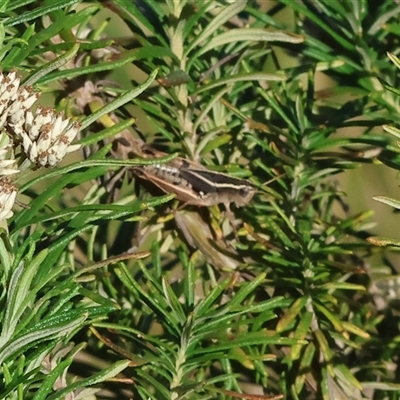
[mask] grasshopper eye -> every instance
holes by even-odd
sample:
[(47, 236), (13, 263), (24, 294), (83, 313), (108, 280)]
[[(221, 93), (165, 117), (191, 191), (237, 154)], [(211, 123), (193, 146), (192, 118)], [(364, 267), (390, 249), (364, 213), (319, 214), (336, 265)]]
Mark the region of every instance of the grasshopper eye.
[(232, 200), (236, 205), (240, 207), (248, 204), (251, 200), (255, 193), (254, 187), (250, 186), (244, 185), (237, 189), (235, 198)]
[(241, 188), (239, 191), (239, 193), (241, 197), (245, 197), (249, 194), (250, 190), (249, 188)]

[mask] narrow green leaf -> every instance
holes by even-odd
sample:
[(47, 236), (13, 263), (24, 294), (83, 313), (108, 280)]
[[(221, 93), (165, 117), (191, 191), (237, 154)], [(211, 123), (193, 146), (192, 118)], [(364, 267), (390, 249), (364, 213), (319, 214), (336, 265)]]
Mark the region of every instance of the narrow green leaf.
[(366, 291), (366, 287), (362, 285), (349, 283), (350, 282), (329, 282), (321, 286), (325, 289), (330, 291), (331, 289), (344, 290), (348, 290), (364, 292)]
[(283, 0), (282, 3), (290, 6), (294, 10), (307, 17), (316, 24), (324, 31), (346, 49), (352, 52), (353, 48), (353, 44), (343, 36), (339, 34), (337, 30), (332, 27), (321, 18), (317, 15), (308, 9), (307, 6), (299, 3), (294, 3), (289, 0)]
[(314, 302), (314, 307), (324, 314), (326, 318), (330, 321), (337, 332), (342, 333), (345, 331), (341, 321), (340, 320), (340, 319), (324, 306), (323, 305), (318, 303), (319, 302)]
[(207, 296), (199, 301), (195, 308), (194, 313), (196, 316), (196, 320), (200, 317), (204, 316), (211, 311), (212, 313), (212, 307), (216, 301), (226, 289), (231, 282), (231, 278), (226, 278), (216, 286), (212, 288), (212, 289), (207, 295)]
[[(14, 47), (17, 47), (17, 45), (21, 45), (18, 47), (21, 47), (28, 44), (24, 39), (15, 38), (9, 41), (5, 45), (1, 46), (0, 53), (0, 61), (3, 60), (3, 59), (7, 53), (8, 52)], [(17, 51), (16, 48), (15, 51)]]
[[(30, 36), (28, 41), (28, 45), (21, 48), (13, 59), (13, 63), (19, 65), (36, 49), (44, 42), (52, 39), (57, 34), (63, 30), (71, 29), (71, 28), (84, 21), (98, 10), (98, 6), (91, 6), (86, 8), (85, 8), (78, 12), (67, 15), (63, 14), (63, 18), (59, 18), (58, 22), (51, 24), (46, 28), (42, 29), (38, 32)], [(75, 42), (71, 47), (76, 46)], [(42, 78), (43, 81), (46, 78)]]
[(353, 324), (346, 321), (342, 321), (342, 324), (345, 330), (354, 334), (366, 340), (369, 340), (371, 337), (371, 335), (367, 332), (359, 327)]
[(285, 311), (285, 313), (278, 323), (276, 329), (278, 333), (282, 332), (289, 328), (289, 326), (299, 314), (305, 306), (307, 302), (308, 298), (307, 296), (302, 296), (295, 300), (291, 307)]
[[(301, 315), (300, 320), (297, 326), (293, 336), (299, 339), (305, 340), (307, 336), (310, 331), (313, 318), (313, 314), (305, 310)], [(301, 356), (301, 352), (304, 348), (304, 345), (294, 345), (291, 349), (291, 360), (298, 360)]]
[(240, 288), (237, 294), (233, 297), (229, 303), (229, 308), (232, 309), (237, 306), (241, 304), (244, 300), (246, 298), (252, 293), (254, 292), (257, 287), (261, 285), (261, 283), (265, 280), (266, 276), (266, 274), (265, 273), (261, 273), (250, 282), (243, 284)]
[(99, 142), (105, 139), (110, 138), (115, 135), (130, 127), (134, 124), (135, 120), (134, 118), (130, 118), (132, 119), (127, 119), (119, 122), (112, 126), (105, 129), (101, 131), (87, 136), (75, 142), (75, 144), (79, 144), (83, 146), (88, 146)]
[(299, 340), (292, 338), (272, 337), (262, 332), (257, 332), (254, 334), (247, 333), (249, 334), (239, 336), (225, 343), (221, 341), (206, 348), (201, 348), (194, 350), (193, 355), (198, 355), (208, 353), (212, 353), (216, 352), (229, 350), (235, 347), (243, 347), (250, 346), (263, 345), (267, 346), (274, 345), (290, 346), (295, 345), (300, 343), (307, 344), (306, 341)]
[(68, 336), (72, 330), (76, 328), (84, 322), (87, 316), (83, 316), (58, 326), (35, 331), (24, 335), (7, 343), (0, 348), (0, 364), (1, 364), (12, 356), (18, 354), (21, 350), (27, 346), (31, 347), (33, 343), (37, 344), (37, 343), (55, 338), (55, 337), (64, 338)]
[(271, 74), (259, 72), (255, 72), (257, 73), (252, 73), (238, 74), (225, 77), (215, 80), (207, 84), (201, 86), (195, 91), (193, 95), (197, 95), (205, 91), (209, 91), (220, 86), (230, 85), (230, 84), (246, 82), (247, 81), (253, 81), (257, 82), (264, 81), (283, 81), (287, 78), (282, 74)]
[(355, 388), (356, 388), (361, 391), (363, 390), (363, 385), (358, 381), (354, 375), (348, 368), (348, 367), (343, 364), (339, 364), (334, 367), (336, 373), (343, 381), (347, 381), (349, 386)]
[(200, 50), (196, 52), (196, 58), (213, 49), (229, 43), (235, 43), (240, 41), (257, 42), (276, 42), (276, 41), (296, 44), (304, 42), (304, 37), (290, 33), (275, 31), (268, 31), (263, 29), (247, 28), (241, 28), (239, 29), (231, 29), (214, 37), (204, 46)]
[[(314, 343), (309, 343), (306, 347), (301, 359), (299, 367), (300, 374), (296, 376), (295, 383), (296, 393), (301, 393), (302, 389), (307, 378), (308, 372), (311, 368), (312, 363), (315, 356), (316, 349)], [(294, 347), (298, 347), (296, 344)]]
[(73, 46), (64, 54), (60, 56), (48, 63), (42, 68), (38, 71), (27, 78), (21, 86), (32, 85), (42, 77), (46, 75), (50, 72), (61, 67), (74, 58), (78, 51), (81, 45), (77, 44)]
[(62, 79), (71, 79), (78, 76), (107, 71), (116, 69), (134, 61), (137, 57), (138, 50), (134, 49), (136, 50), (127, 51), (121, 55), (121, 56), (118, 60), (101, 62), (91, 65), (58, 71), (47, 75), (38, 80), (36, 84), (47, 84), (54, 81), (58, 81)]
[(113, 364), (108, 368), (105, 369), (100, 372), (93, 375), (91, 377), (85, 378), (77, 382), (70, 384), (66, 387), (58, 391), (54, 394), (48, 397), (47, 400), (59, 400), (64, 399), (67, 394), (72, 392), (78, 389), (83, 388), (97, 384), (111, 379), (115, 377), (129, 366), (131, 360), (122, 360)]
[(400, 209), (400, 201), (395, 199), (390, 198), (383, 196), (373, 196), (373, 199), (377, 201), (390, 206), (396, 209)]
[(373, 382), (366, 381), (368, 382), (362, 381), (362, 386), (364, 390), (378, 390), (393, 391), (397, 392), (400, 391), (400, 384), (389, 382), (381, 382), (371, 381)]
[(204, 155), (209, 153), (216, 149), (217, 149), (228, 143), (232, 140), (232, 136), (229, 134), (221, 134), (223, 135), (219, 135), (213, 139), (208, 138), (208, 139), (205, 143), (201, 142), (198, 147), (197, 151), (201, 150), (200, 151), (200, 154)]
[(121, 263), (119, 268), (117, 268), (114, 270), (118, 277), (130, 292), (139, 297), (140, 301), (142, 302), (152, 309), (154, 313), (158, 314), (163, 320), (165, 324), (164, 326), (172, 328), (175, 333), (180, 332), (179, 326), (179, 321), (171, 315), (166, 305), (165, 299), (159, 293), (155, 294), (154, 290), (150, 291), (145, 291), (133, 278), (126, 269), (126, 267)]
[(187, 318), (178, 299), (172, 289), (165, 277), (162, 277), (162, 283), (163, 293), (166, 301), (169, 306), (176, 317), (176, 319), (180, 321), (181, 325), (185, 325), (184, 324)]
[(42, 250), (30, 263), (21, 262), (15, 270), (12, 276), (7, 297), (7, 305), (2, 329), (0, 337), (0, 347), (10, 340), (20, 320), (21, 316), (26, 310), (26, 308), (32, 300), (31, 293), (31, 284), (33, 279), (36, 274), (39, 267), (48, 254), (48, 250)]
[[(6, 69), (12, 67), (17, 64), (15, 60), (24, 47), (25, 46), (20, 46), (22, 47), (16, 47), (12, 48), (10, 52), (7, 55), (2, 61), (2, 68)], [(35, 25), (33, 24), (27, 27), (23, 34), (21, 38), (22, 41), (27, 42), (28, 42), (30, 38), (31, 38), (35, 31)]]
[[(151, 376), (152, 375), (139, 369), (138, 373), (139, 377), (138, 379), (141, 383), (143, 388), (151, 387), (153, 388), (154, 386), (155, 390), (158, 390), (157, 395), (157, 397), (152, 397), (154, 400), (163, 399), (161, 396), (164, 396), (164, 399), (168, 399), (171, 398), (171, 394), (169, 388), (166, 387), (163, 383), (158, 381), (156, 378)], [(155, 395), (149, 393), (147, 396)], [(145, 398), (149, 398), (151, 397), (147, 397)]]
[(45, 400), (49, 397), (47, 397), (53, 390), (54, 385), (57, 380), (60, 379), (65, 370), (71, 365), (73, 361), (72, 359), (68, 359), (60, 362), (55, 367), (47, 376), (41, 384), (39, 388), (35, 394), (32, 400)]
[(203, 43), (212, 35), (224, 24), (243, 10), (246, 6), (246, 2), (242, 2), (234, 2), (227, 6), (222, 9), (216, 17), (211, 20), (211, 21), (191, 43), (187, 48), (184, 53), (184, 57), (188, 57), (188, 54), (194, 49)]
[(196, 286), (196, 282), (195, 280), (196, 276), (195, 272), (195, 268), (192, 262), (190, 261), (189, 261), (186, 266), (185, 270), (184, 289), (185, 298), (186, 302), (186, 306), (190, 308), (191, 310), (194, 306), (195, 302)]
[(386, 12), (380, 15), (378, 13), (377, 17), (379, 18), (375, 18), (373, 24), (372, 23), (368, 30), (368, 34), (372, 36), (379, 34), (382, 28), (382, 27), (386, 27), (390, 19), (395, 18), (400, 12), (400, 5), (397, 5), (397, 6), (390, 9)]
[[(126, 0), (114, 0), (114, 2), (122, 16), (128, 21), (136, 25), (136, 19), (140, 22), (147, 31), (152, 33), (162, 45), (168, 48), (168, 45), (163, 34), (164, 33), (162, 25), (157, 23), (155, 25), (154, 21), (150, 22), (146, 17), (146, 15), (137, 8), (135, 3), (129, 2), (124, 1)], [(144, 47), (149, 47), (148, 45)]]
[(131, 101), (145, 91), (151, 84), (154, 80), (157, 75), (158, 70), (154, 70), (149, 76), (144, 83), (135, 88), (131, 90), (126, 92), (111, 102), (107, 104), (101, 108), (97, 111), (93, 113), (82, 121), (82, 130), (89, 126), (98, 119), (102, 116), (110, 113), (114, 111), (123, 105)]
[[(62, 176), (76, 170), (85, 169), (85, 168), (89, 169), (93, 167), (109, 167), (110, 169), (113, 167), (123, 167), (158, 164), (161, 163), (166, 163), (176, 158), (179, 154), (175, 153), (164, 157), (149, 159), (139, 159), (141, 158), (127, 160), (105, 159), (101, 160), (95, 159), (89, 159), (71, 164), (65, 167), (59, 168), (31, 180), (22, 186), (19, 190), (20, 193), (24, 191), (33, 185), (43, 180), (58, 176)], [(67, 183), (73, 182), (73, 179), (69, 178)], [(91, 175), (95, 176), (98, 173), (96, 172)], [(86, 180), (92, 179), (92, 176)]]
[[(398, 129), (392, 126), (384, 125), (381, 127), (387, 132), (391, 134), (397, 138), (398, 139), (400, 139), (400, 129)], [(399, 61), (399, 70), (400, 68), (400, 59)]]
[[(2, 269), (1, 279), (3, 285), (6, 286), (8, 285), (8, 281), (10, 278), (11, 271), (13, 260), (13, 255), (10, 251), (12, 247), (8, 235), (4, 232), (0, 232), (0, 262)], [(0, 296), (0, 300), (1, 298), (7, 293), (4, 293)]]
[(48, 5), (35, 7), (32, 11), (28, 11), (23, 13), (23, 14), (13, 18), (9, 18), (4, 20), (4, 25), (8, 27), (12, 26), (33, 20), (43, 16), (47, 15), (53, 11), (68, 7), (72, 5), (80, 2), (80, 0), (54, 0)]
[(321, 330), (318, 329), (314, 331), (314, 334), (317, 340), (324, 358), (325, 363), (330, 363), (334, 356), (334, 354), (328, 343), (328, 342), (324, 334)]

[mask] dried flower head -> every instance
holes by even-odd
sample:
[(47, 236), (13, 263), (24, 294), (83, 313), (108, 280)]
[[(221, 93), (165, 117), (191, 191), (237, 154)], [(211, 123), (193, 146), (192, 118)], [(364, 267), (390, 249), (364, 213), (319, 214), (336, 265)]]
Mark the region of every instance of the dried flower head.
[(46, 167), (55, 165), (62, 160), (67, 153), (77, 150), (81, 145), (71, 145), (79, 130), (80, 124), (76, 122), (72, 122), (68, 119), (64, 119), (62, 114), (57, 114), (53, 109), (38, 107), (35, 113), (27, 110), (23, 123), (18, 125), (10, 124), (15, 132), (16, 136), (20, 138), (23, 150), (27, 158), (33, 163), (39, 166)]
[(0, 135), (0, 176), (6, 176), (13, 175), (19, 173), (19, 169), (16, 169), (14, 165), (16, 161), (14, 158), (13, 146), (11, 145), (10, 140), (8, 136), (4, 131)]
[(20, 88), (20, 78), (15, 71), (14, 71), (6, 75), (0, 72), (0, 128), (8, 128), (10, 123), (16, 125), (23, 123), (25, 113), (37, 100), (40, 96), (40, 94), (33, 91), (32, 87), (28, 86)]
[[(8, 133), (13, 151), (17, 145), (21, 144), (22, 149), (28, 159), (37, 166), (53, 166), (62, 160), (67, 153), (74, 151), (81, 146), (71, 144), (81, 126), (77, 123), (63, 118), (62, 114), (58, 114), (52, 109), (38, 107), (35, 113), (30, 110), (40, 95), (34, 92), (31, 86), (20, 86), (20, 78), (15, 71), (8, 74), (0, 73), (0, 129)], [(0, 175), (9, 175), (19, 171), (8, 169), (13, 163), (13, 153), (3, 148), (0, 142)]]
[[(80, 124), (71, 121), (56, 113), (54, 109), (38, 107), (35, 112), (30, 109), (41, 95), (33, 90), (31, 86), (20, 86), (21, 80), (16, 71), (6, 74), (0, 72), (0, 221), (9, 218), (13, 215), (12, 209), (17, 195), (17, 189), (8, 176), (19, 173), (19, 169), (15, 168), (15, 153), (20, 145), (21, 151), (31, 163), (42, 167), (54, 166), (63, 159), (66, 154), (78, 149), (81, 145), (71, 145), (79, 130)], [(20, 169), (26, 167), (28, 163), (20, 163)]]
[(0, 221), (12, 217), (13, 212), (11, 211), (15, 201), (17, 193), (17, 189), (12, 183), (10, 179), (4, 176), (0, 178)]

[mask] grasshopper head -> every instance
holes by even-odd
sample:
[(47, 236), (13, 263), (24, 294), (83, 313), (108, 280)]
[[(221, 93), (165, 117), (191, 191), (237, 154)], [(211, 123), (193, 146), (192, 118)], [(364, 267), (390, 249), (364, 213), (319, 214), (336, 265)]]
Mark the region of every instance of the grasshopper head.
[(252, 199), (257, 190), (251, 185), (249, 184), (247, 185), (242, 185), (237, 191), (237, 195), (232, 199), (236, 206), (241, 207), (247, 205)]

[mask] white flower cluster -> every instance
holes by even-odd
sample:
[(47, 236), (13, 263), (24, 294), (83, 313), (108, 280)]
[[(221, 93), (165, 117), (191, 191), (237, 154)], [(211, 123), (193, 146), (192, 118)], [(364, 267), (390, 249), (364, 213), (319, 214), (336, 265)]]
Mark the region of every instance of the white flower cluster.
[(20, 78), (14, 71), (5, 76), (0, 72), (0, 128), (7, 128), (8, 125), (18, 124), (24, 117), (25, 112), (33, 105), (40, 96), (39, 93), (34, 93), (31, 87), (26, 87), (20, 88)]
[(13, 215), (11, 210), (18, 190), (7, 176), (19, 174), (19, 169), (15, 168), (15, 163), (21, 164), (23, 160), (15, 159), (14, 155), (17, 147), (20, 146), (22, 156), (29, 160), (35, 167), (52, 167), (62, 160), (67, 153), (77, 150), (80, 146), (71, 144), (78, 132), (80, 127), (79, 123), (70, 121), (61, 114), (57, 114), (54, 109), (39, 107), (34, 111), (29, 110), (40, 97), (40, 93), (35, 93), (30, 86), (20, 86), (20, 78), (15, 71), (7, 74), (0, 73), (0, 221), (9, 218)]
[(80, 145), (71, 145), (71, 143), (78, 133), (80, 126), (78, 122), (72, 122), (68, 119), (64, 119), (61, 114), (56, 114), (53, 109), (38, 107), (35, 113), (27, 110), (24, 120), (20, 123), (13, 126), (15, 134), (22, 139), (22, 148), (27, 157), (32, 163), (43, 167), (54, 166), (62, 160), (67, 153), (80, 149)]
[(0, 221), (10, 218), (14, 214), (11, 210), (14, 204), (16, 198), (17, 192), (17, 188), (14, 186), (9, 178), (3, 175), (0, 179)]

